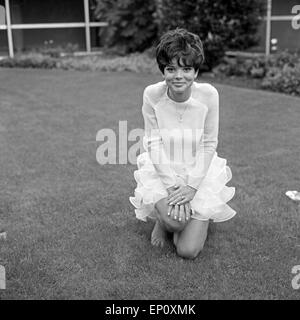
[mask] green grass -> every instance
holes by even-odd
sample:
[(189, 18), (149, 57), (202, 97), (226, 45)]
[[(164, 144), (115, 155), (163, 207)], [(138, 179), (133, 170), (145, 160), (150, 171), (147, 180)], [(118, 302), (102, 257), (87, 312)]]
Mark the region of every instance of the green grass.
[(95, 140), (97, 131), (105, 127), (117, 129), (119, 120), (128, 120), (128, 130), (142, 127), (141, 96), (144, 86), (159, 80), (159, 76), (128, 73), (94, 73), (54, 70), (1, 69), (0, 74), (0, 229), (7, 232), (8, 239), (0, 242), (0, 264), (6, 267), (8, 289), (0, 291), (0, 299), (292, 299), (299, 298), (300, 292), (292, 289), (292, 266), (300, 264), (299, 205), (285, 197), (285, 190), (300, 189), (299, 112), (300, 99), (269, 92), (217, 85), (221, 98), (218, 155), (227, 159), (234, 176), (229, 185), (236, 186), (236, 195), (230, 204), (239, 213), (229, 222), (211, 225), (204, 251), (195, 261), (183, 260), (177, 256), (171, 243), (163, 250), (152, 248), (149, 241), (152, 224), (138, 221), (128, 200), (134, 189), (133, 165), (98, 165), (95, 155), (98, 144)]

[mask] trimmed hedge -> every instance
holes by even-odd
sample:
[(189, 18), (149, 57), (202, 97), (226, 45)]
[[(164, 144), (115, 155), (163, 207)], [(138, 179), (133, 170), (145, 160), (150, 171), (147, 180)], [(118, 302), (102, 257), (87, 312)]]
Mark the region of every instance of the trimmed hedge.
[(59, 69), (69, 70), (94, 71), (126, 71), (150, 73), (159, 73), (159, 70), (157, 66), (156, 61), (147, 54), (137, 54), (137, 53), (122, 57), (89, 56), (75, 57), (73, 56), (56, 58), (49, 55), (44, 55), (40, 53), (31, 53), (14, 56), (16, 57), (12, 59), (10, 58), (0, 60), (0, 67), (15, 68), (13, 67), (28, 68)]
[(27, 54), (17, 55), (13, 58), (7, 58), (0, 60), (0, 67), (15, 68), (15, 67), (26, 68), (33, 68), (52, 69), (57, 68), (57, 64), (58, 58), (52, 57), (49, 55), (45, 55), (41, 53), (37, 53), (33, 52)]

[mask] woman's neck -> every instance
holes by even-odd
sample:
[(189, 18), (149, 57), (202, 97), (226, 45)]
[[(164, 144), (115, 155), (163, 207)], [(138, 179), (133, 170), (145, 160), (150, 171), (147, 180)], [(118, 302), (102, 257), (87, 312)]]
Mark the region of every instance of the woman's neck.
[(168, 87), (168, 89), (167, 93), (170, 99), (174, 100), (176, 102), (184, 102), (188, 100), (190, 98), (192, 90), (190, 86), (187, 91), (180, 93), (176, 93), (172, 92)]

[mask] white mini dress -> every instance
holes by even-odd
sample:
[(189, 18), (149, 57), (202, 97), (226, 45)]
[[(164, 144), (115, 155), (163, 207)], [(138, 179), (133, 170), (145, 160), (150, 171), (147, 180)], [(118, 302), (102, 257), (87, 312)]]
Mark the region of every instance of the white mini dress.
[(180, 184), (189, 185), (197, 190), (191, 204), (192, 218), (204, 221), (211, 220), (215, 222), (222, 222), (230, 219), (237, 213), (227, 203), (235, 195), (235, 187), (225, 186), (232, 178), (231, 170), (227, 165), (226, 159), (219, 157), (216, 151), (218, 140), (219, 114), (219, 96), (217, 90), (210, 84), (193, 82), (191, 94), (188, 100), (183, 102), (176, 102), (168, 97), (168, 88), (164, 80), (148, 87), (144, 90), (142, 111), (145, 125), (145, 133), (143, 144), (145, 151), (137, 157), (137, 170), (133, 173), (137, 184), (134, 192), (134, 196), (129, 198), (135, 209), (136, 218), (145, 221), (149, 218), (155, 218), (155, 203), (168, 195), (167, 188)]

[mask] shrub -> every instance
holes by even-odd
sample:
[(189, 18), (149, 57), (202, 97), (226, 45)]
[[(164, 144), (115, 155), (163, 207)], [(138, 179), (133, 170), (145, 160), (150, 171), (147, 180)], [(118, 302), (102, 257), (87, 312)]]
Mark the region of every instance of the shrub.
[(122, 57), (88, 56), (75, 57), (74, 56), (55, 58), (39, 53), (30, 53), (15, 56), (13, 59), (9, 58), (0, 60), (0, 67), (6, 67), (11, 68), (15, 67), (28, 68), (37, 68), (52, 69), (54, 68), (67, 70), (96, 71), (126, 71), (152, 73), (159, 73), (159, 71), (155, 59), (151, 58), (148, 54), (139, 54), (137, 53)]
[(283, 93), (300, 96), (300, 63), (299, 63), (293, 67), (292, 67), (287, 64), (285, 64), (283, 68), (275, 67), (271, 67), (266, 74), (265, 78), (263, 80), (262, 84), (262, 88)]
[(131, 53), (136, 51), (141, 52), (143, 51), (152, 45), (157, 36), (157, 27), (153, 20), (153, 15), (156, 8), (154, 0), (93, 0), (93, 6), (94, 16), (99, 20), (108, 22), (110, 27), (100, 29), (100, 37), (106, 47), (117, 47), (118, 52), (122, 54)]
[(206, 55), (206, 60), (205, 65), (206, 69), (210, 69), (214, 66), (217, 65), (224, 53), (228, 49), (238, 49), (242, 50), (254, 45), (257, 43), (257, 28), (265, 8), (264, 2), (260, 0), (247, 0), (243, 1), (231, 0), (218, 0), (214, 1), (206, 0), (157, 0), (157, 10), (156, 19), (159, 26), (159, 33), (178, 27), (182, 27), (199, 35), (203, 42)]
[(75, 57), (69, 57), (61, 60), (57, 63), (58, 68), (69, 70), (81, 70), (104, 71), (130, 71), (134, 72), (157, 73), (159, 71), (154, 60), (143, 54), (134, 53), (127, 56), (121, 57), (105, 58), (97, 56)]
[(79, 44), (75, 44), (69, 43), (65, 45), (61, 46), (53, 46), (51, 43), (45, 42), (44, 46), (38, 47), (30, 51), (33, 53), (39, 53), (43, 55), (49, 56), (55, 58), (56, 58), (60, 57), (62, 53), (73, 53), (79, 50), (78, 45)]
[(293, 67), (299, 64), (300, 62), (300, 52), (290, 52), (287, 50), (286, 50), (274, 55), (271, 55), (268, 59), (268, 64), (269, 66), (281, 68), (287, 65), (291, 67)]
[(262, 78), (265, 76), (267, 63), (266, 59), (262, 57), (263, 58), (252, 58), (254, 59), (248, 58), (249, 59), (241, 58), (226, 58), (216, 67), (212, 70), (216, 74), (222, 74), (228, 76), (245, 76), (255, 78)]
[(219, 75), (234, 76), (242, 76), (250, 78), (255, 78), (262, 79), (261, 86), (262, 88), (293, 95), (300, 95), (300, 57), (299, 53), (291, 53), (287, 51), (284, 51), (266, 58), (264, 57), (249, 59), (238, 58), (232, 59), (227, 58), (213, 70), (215, 74)]
[(54, 58), (40, 53), (34, 53), (35, 52), (32, 53), (17, 55), (13, 58), (9, 58), (0, 60), (0, 66), (3, 67), (12, 68), (16, 67), (25, 68), (37, 68), (52, 69), (57, 67), (56, 65), (57, 59)]

